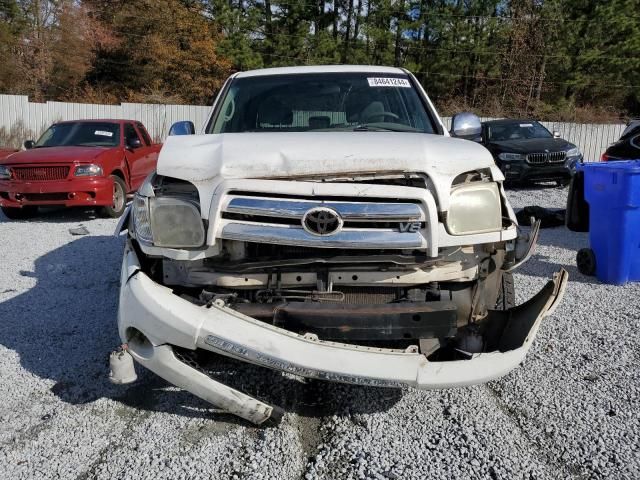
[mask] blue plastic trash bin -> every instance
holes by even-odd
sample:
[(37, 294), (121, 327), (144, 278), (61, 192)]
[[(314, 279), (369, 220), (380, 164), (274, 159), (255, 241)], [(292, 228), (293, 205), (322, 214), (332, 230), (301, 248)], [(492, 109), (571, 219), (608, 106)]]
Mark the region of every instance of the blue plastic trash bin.
[(591, 249), (595, 258), (595, 274), (600, 281), (612, 284), (623, 284), (629, 281), (640, 281), (640, 160), (600, 163), (587, 163), (580, 166), (584, 173), (584, 184), (585, 198), (590, 207), (589, 220), (589, 237)]

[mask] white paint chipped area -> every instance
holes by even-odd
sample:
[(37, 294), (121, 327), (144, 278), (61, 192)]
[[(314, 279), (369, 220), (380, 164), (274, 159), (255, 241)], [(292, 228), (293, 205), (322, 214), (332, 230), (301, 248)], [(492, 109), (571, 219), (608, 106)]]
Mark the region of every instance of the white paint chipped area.
[[(485, 386), (440, 392), (404, 391), (318, 384), (304, 385), (292, 379), (247, 368), (229, 378), (284, 406), (288, 412), (281, 427), (261, 429), (210, 409), (207, 404), (140, 370), (140, 382), (127, 387), (114, 387), (107, 382), (107, 354), (118, 342), (115, 319), (122, 240), (110, 236), (116, 221), (92, 218), (84, 211), (50, 211), (31, 222), (9, 222), (0, 216), (0, 238), (3, 244), (0, 265), (0, 477), (5, 478), (151, 478), (155, 479), (208, 478), (284, 479), (393, 478), (640, 478), (640, 283), (619, 287), (604, 285), (578, 273), (574, 265), (575, 250), (588, 244), (587, 236), (558, 229), (543, 230), (537, 254), (517, 274), (517, 292), (520, 302), (539, 289), (561, 264), (572, 277), (563, 304), (543, 325), (524, 366), (501, 380)], [(563, 207), (566, 190), (552, 188), (510, 191), (514, 206), (535, 205)], [(91, 235), (74, 238), (67, 230), (85, 224)]]

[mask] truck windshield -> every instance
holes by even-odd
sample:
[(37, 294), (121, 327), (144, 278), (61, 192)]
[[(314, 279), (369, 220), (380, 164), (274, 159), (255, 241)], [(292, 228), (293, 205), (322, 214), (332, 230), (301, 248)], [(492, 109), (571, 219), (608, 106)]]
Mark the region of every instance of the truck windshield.
[(37, 148), (63, 146), (85, 146), (108, 147), (114, 147), (120, 145), (120, 125), (116, 123), (86, 122), (74, 122), (70, 123), (61, 123), (52, 125), (39, 139), (33, 147)]
[(221, 105), (207, 127), (207, 133), (274, 132), (324, 132), (361, 130), (366, 131), (386, 131), (435, 133), (436, 129), (433, 121), (408, 76), (403, 74), (361, 73), (340, 73), (273, 75), (239, 78), (233, 80), (221, 101)]

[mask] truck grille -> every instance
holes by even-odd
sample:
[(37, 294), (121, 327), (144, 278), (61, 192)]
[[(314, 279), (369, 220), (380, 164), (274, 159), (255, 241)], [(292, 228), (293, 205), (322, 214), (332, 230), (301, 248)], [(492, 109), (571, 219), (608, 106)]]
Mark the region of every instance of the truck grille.
[[(219, 237), (228, 240), (319, 248), (411, 249), (426, 247), (423, 233), (427, 218), (419, 201), (404, 202), (388, 199), (330, 197), (326, 198), (267, 197), (244, 193), (228, 196), (222, 208), (222, 226)], [(319, 209), (330, 217), (316, 216), (308, 223), (309, 215)], [(321, 221), (329, 222), (326, 230), (316, 228)]]
[(533, 164), (558, 163), (564, 162), (566, 158), (566, 152), (561, 151), (559, 152), (549, 152), (533, 153), (527, 154), (526, 158), (528, 163)]
[(70, 168), (67, 166), (48, 166), (44, 167), (12, 167), (13, 176), (16, 180), (35, 181), (53, 181), (66, 179), (69, 173)]

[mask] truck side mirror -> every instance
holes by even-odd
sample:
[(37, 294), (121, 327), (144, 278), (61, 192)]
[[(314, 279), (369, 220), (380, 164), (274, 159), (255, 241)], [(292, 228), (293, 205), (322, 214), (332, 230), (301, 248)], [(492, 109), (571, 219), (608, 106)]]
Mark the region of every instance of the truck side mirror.
[(195, 134), (195, 128), (193, 122), (189, 121), (181, 121), (174, 123), (171, 127), (169, 131), (169, 136), (180, 135), (191, 135)]
[(481, 123), (479, 117), (470, 112), (463, 112), (453, 115), (452, 121), (451, 136), (477, 141), (481, 135)]
[(556, 138), (560, 138), (560, 136), (561, 136), (559, 131), (553, 131), (553, 137)]
[(32, 140), (26, 140), (24, 143), (24, 148), (28, 150), (28, 149), (32, 149), (35, 145), (35, 142)]

